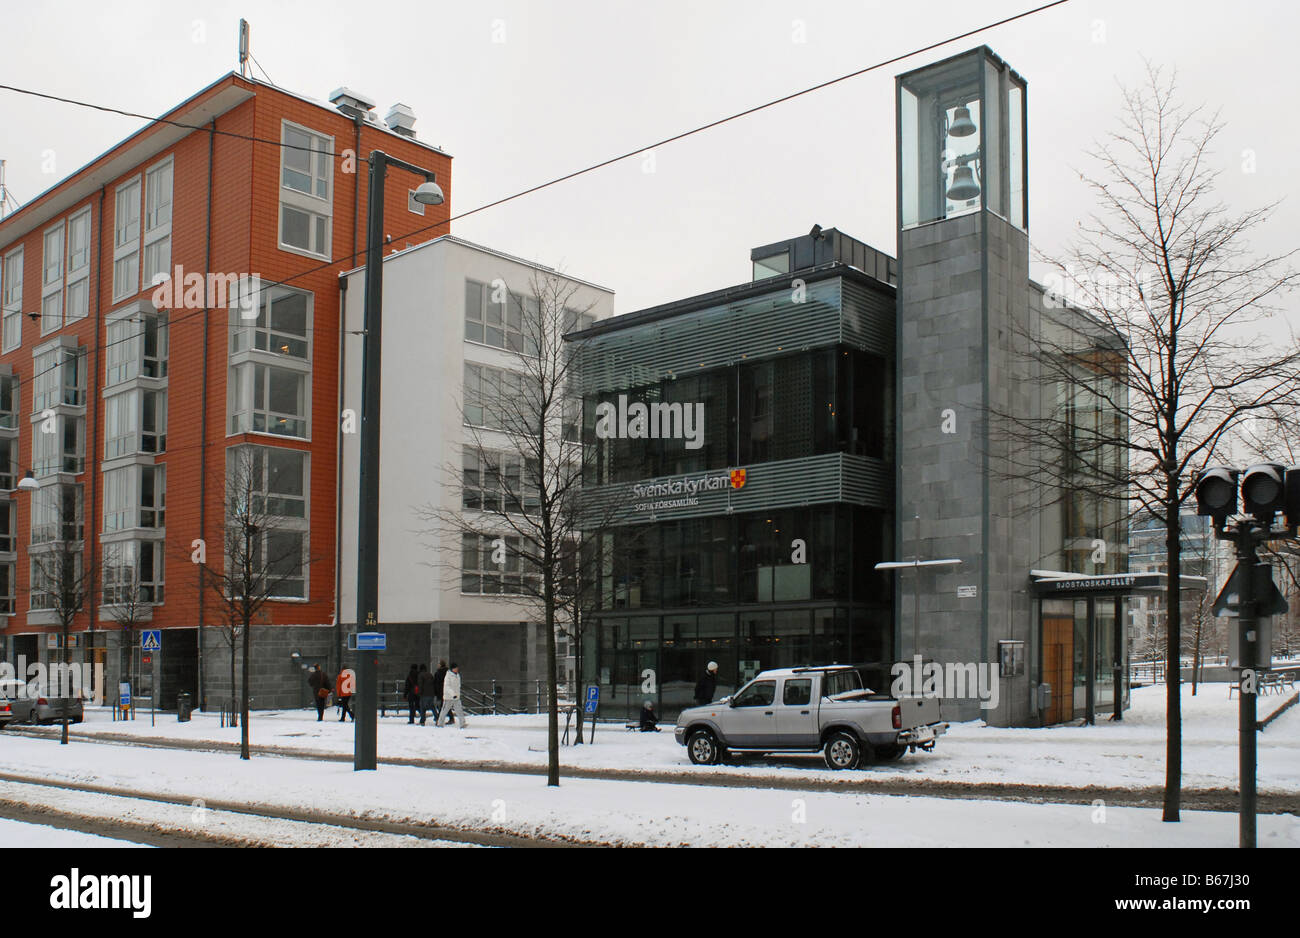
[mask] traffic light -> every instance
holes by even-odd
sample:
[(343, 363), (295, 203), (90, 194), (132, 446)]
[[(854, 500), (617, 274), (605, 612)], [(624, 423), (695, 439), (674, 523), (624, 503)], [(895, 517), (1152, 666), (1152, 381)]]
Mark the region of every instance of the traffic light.
[(1286, 470), (1284, 479), (1285, 497), (1285, 511), (1286, 524), (1288, 528), (1300, 528), (1300, 466), (1292, 466)]
[(1274, 515), (1285, 509), (1284, 466), (1276, 463), (1262, 463), (1250, 467), (1246, 470), (1241, 486), (1241, 491), (1244, 511), (1266, 525), (1271, 525)]
[(1237, 470), (1221, 467), (1212, 467), (1204, 470), (1199, 475), (1196, 486), (1197, 512), (1198, 516), (1211, 516), (1216, 527), (1223, 527), (1227, 517), (1237, 512)]

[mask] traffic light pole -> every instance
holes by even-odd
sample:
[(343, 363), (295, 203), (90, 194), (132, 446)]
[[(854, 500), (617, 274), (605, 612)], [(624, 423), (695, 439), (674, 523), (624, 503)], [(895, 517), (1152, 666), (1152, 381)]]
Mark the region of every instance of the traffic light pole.
[(1257, 709), (1258, 657), (1256, 649), (1258, 637), (1257, 595), (1255, 569), (1258, 562), (1256, 551), (1258, 535), (1252, 522), (1244, 521), (1238, 524), (1234, 537), (1238, 567), (1247, 574), (1241, 577), (1238, 609), (1239, 689), (1239, 848), (1256, 848)]

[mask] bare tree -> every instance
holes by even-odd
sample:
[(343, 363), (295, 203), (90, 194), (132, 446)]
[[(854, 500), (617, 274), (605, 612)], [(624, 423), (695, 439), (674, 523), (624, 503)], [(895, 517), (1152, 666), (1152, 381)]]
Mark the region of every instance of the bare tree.
[[(1030, 452), (1030, 444), (1050, 439), (1068, 458), (1016, 467), (1045, 486), (1108, 498), (1130, 498), (1164, 526), (1168, 576), (1166, 599), (1167, 740), (1164, 821), (1179, 821), (1181, 774), (1180, 660), (1183, 648), (1180, 508), (1193, 496), (1197, 474), (1235, 443), (1245, 422), (1272, 419), (1300, 400), (1297, 345), (1283, 340), (1273, 304), (1296, 283), (1292, 252), (1260, 256), (1250, 250), (1246, 239), (1271, 217), (1276, 203), (1236, 214), (1216, 198), (1212, 148), (1223, 127), (1216, 115), (1179, 104), (1175, 80), (1149, 64), (1144, 84), (1124, 91), (1119, 129), (1100, 141), (1091, 155), (1097, 171), (1085, 179), (1100, 207), (1080, 226), (1075, 244), (1063, 259), (1051, 260), (1063, 297), (1072, 305), (1089, 310), (1106, 332), (1124, 339), (1098, 347), (1045, 333), (1034, 337), (1033, 359), (1045, 383), (1064, 391), (1044, 415), (993, 415)], [(1070, 406), (1082, 395), (1097, 401), (1115, 420), (1081, 421)]]
[(240, 759), (249, 759), (249, 666), (251, 658), (251, 624), (265, 620), (266, 604), (287, 594), (287, 588), (303, 579), (305, 567), (309, 564), (305, 530), (292, 524), (276, 495), (274, 460), (280, 452), (272, 447), (246, 446), (228, 450), (225, 498), (225, 525), (220, 565), (206, 564), (206, 580), (214, 595), (231, 644), (232, 692), (234, 687), (235, 643), (241, 644), (242, 665), (239, 698), (241, 730)]
[(59, 538), (32, 550), (31, 606), (33, 610), (47, 610), (53, 612), (61, 628), (62, 654), (62, 672), (52, 688), (54, 695), (62, 701), (61, 744), (68, 744), (68, 709), (66, 700), (68, 688), (64, 686), (70, 675), (69, 639), (71, 624), (84, 609), (93, 586), (93, 573), (83, 562), (81, 540), (71, 538), (80, 533), (67, 530), (69, 524), (59, 522)]

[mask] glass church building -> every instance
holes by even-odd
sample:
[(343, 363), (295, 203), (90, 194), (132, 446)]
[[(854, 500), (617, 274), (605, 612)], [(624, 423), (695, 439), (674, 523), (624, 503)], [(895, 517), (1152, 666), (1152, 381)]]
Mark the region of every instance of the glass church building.
[[(885, 691), (893, 662), (913, 660), (994, 668), (998, 700), (944, 699), (945, 716), (1008, 725), (1059, 724), (1125, 705), (1123, 597), (1158, 584), (1128, 576), (1123, 500), (1098, 496), (1096, 480), (1052, 492), (1014, 475), (1026, 459), (1069, 460), (1069, 439), (1043, 439), (1017, 445), (997, 435), (994, 413), (1030, 419), (1062, 408), (1082, 437), (1101, 427), (1124, 438), (1121, 410), (1086, 388), (1051, 384), (1029, 345), (1063, 349), (1084, 368), (1122, 359), (1123, 340), (1085, 312), (1056, 302), (1028, 278), (1027, 90), (1024, 81), (985, 46), (897, 77), (897, 260), (831, 228), (751, 250), (752, 282), (613, 318), (571, 336), (583, 402), (584, 482), (591, 545), (582, 565), (597, 587), (584, 635), (582, 681), (600, 685), (603, 715), (631, 715), (647, 699), (666, 717), (689, 705), (708, 660), (719, 662), (719, 696), (763, 668), (839, 662), (857, 665), (868, 684)], [(878, 571), (879, 562), (936, 560), (948, 565)]]
[[(584, 568), (597, 574), (596, 622), (588, 625), (587, 674), (602, 684), (602, 713), (632, 713), (648, 698), (669, 714), (691, 704), (694, 685), (710, 661), (718, 661), (720, 695), (762, 669), (823, 661), (853, 662), (887, 670), (893, 654), (891, 580), (872, 568), (893, 552), (892, 495), (895, 285), (894, 260), (832, 229), (753, 250), (755, 282), (609, 320), (583, 332), (578, 345), (588, 460), (583, 478), (597, 535)], [(601, 428), (597, 410), (619, 410), (619, 421)], [(647, 417), (639, 423), (628, 401), (646, 406)]]

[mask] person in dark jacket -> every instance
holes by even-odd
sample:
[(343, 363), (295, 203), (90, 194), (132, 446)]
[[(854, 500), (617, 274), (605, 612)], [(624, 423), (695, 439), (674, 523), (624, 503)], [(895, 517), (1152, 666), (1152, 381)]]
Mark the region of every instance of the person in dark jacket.
[(435, 726), (438, 722), (438, 716), (441, 712), (443, 704), (443, 692), (446, 674), (448, 670), (447, 664), (445, 659), (440, 659), (438, 665), (433, 677), (433, 693), (435, 700), (434, 715), (435, 713)]
[(697, 684), (695, 688), (695, 701), (697, 705), (703, 706), (712, 702), (716, 690), (718, 666), (716, 662), (710, 661), (707, 666), (706, 673)]
[(420, 726), (426, 725), (426, 716), (429, 711), (433, 710), (436, 720), (437, 712), (434, 693), (435, 683), (435, 678), (427, 665), (422, 665), (418, 676)]
[(655, 712), (651, 701), (646, 701), (640, 714), (639, 728), (641, 732), (658, 732), (657, 721), (657, 716)]
[(309, 675), (308, 682), (313, 696), (313, 700), (318, 712), (318, 722), (323, 721), (323, 716), (327, 703), (332, 682), (322, 669), (319, 663), (315, 663)]
[(419, 705), (418, 681), (419, 665), (412, 664), (405, 680), (404, 689), (404, 695), (408, 704), (409, 717), (408, 724), (415, 724), (415, 715)]

